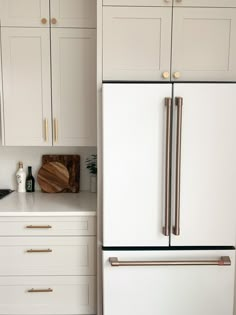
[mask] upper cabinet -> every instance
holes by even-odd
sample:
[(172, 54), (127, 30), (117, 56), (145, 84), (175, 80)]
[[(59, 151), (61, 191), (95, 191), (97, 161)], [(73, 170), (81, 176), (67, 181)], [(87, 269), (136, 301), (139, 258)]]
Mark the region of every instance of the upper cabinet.
[(44, 146), (51, 145), (51, 102), (50, 79), (50, 66), (49, 29), (32, 28), (2, 28), (2, 57), (3, 63), (2, 67), (3, 75), (3, 110), (2, 112), (4, 120), (5, 145), (31, 145)]
[(172, 4), (172, 0), (134, 0), (103, 0), (103, 5), (107, 5), (114, 6), (112, 5), (119, 6), (171, 6)]
[(50, 0), (51, 10), (51, 27), (75, 27), (84, 28), (82, 27), (91, 28), (96, 28), (96, 0)]
[(173, 80), (184, 80), (229, 81), (236, 80), (236, 9), (198, 8), (175, 8), (173, 20), (172, 71)]
[(193, 7), (219, 7), (223, 8), (230, 7), (236, 7), (236, 1), (234, 0), (173, 0), (173, 4), (174, 6)]
[(52, 42), (52, 102), (54, 121), (54, 145), (61, 146), (73, 146), (77, 145), (84, 146), (96, 146), (96, 30), (84, 29), (53, 29), (51, 34)]
[(168, 79), (170, 72), (171, 42), (171, 9), (162, 7), (160, 8), (152, 7), (107, 7), (103, 8), (103, 76), (104, 80), (154, 80)]
[[(203, 8), (177, 7), (145, 7), (142, 0), (143, 6), (118, 6), (123, 2), (120, 0), (113, 0), (114, 5), (103, 7), (103, 80), (108, 81), (186, 81), (236, 81), (236, 8), (220, 8), (207, 7)], [(217, 3), (223, 6), (226, 2), (230, 5), (230, 1), (219, 0), (213, 1), (209, 0), (205, 3)], [(182, 0), (179, 4), (186, 1), (186, 5), (193, 3), (201, 5), (201, 1)], [(112, 3), (112, 0), (103, 0), (107, 3)]]
[(1, 26), (5, 26), (14, 27), (16, 26), (21, 27), (49, 27), (49, 0), (0, 0), (0, 6)]

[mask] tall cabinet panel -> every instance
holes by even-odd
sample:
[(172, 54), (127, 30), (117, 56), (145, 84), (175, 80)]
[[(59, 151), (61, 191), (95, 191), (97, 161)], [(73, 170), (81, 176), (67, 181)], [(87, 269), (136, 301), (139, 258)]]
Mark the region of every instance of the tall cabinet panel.
[[(179, 202), (180, 224), (180, 236), (172, 235), (171, 244), (175, 246), (188, 245), (192, 246), (197, 245), (207, 246), (212, 245), (235, 245), (235, 216), (236, 202), (235, 198), (236, 192), (235, 182), (236, 174), (235, 164), (236, 158), (236, 148), (234, 137), (236, 130), (235, 124), (236, 110), (236, 90), (234, 84), (176, 84), (174, 87), (174, 95), (183, 97), (182, 114), (182, 135), (180, 135), (181, 146), (180, 173), (180, 197)], [(173, 218), (172, 225), (175, 226), (176, 210), (179, 203), (174, 202), (176, 199), (176, 193), (173, 199), (173, 206), (172, 210)], [(174, 114), (174, 122), (177, 122), (177, 112), (179, 107), (175, 105)], [(173, 157), (175, 162), (175, 143), (173, 149)], [(174, 132), (173, 139), (177, 139), (177, 136)], [(179, 167), (175, 163), (175, 170)], [(177, 174), (173, 170), (173, 177)], [(172, 130), (177, 130), (175, 125)]]
[(51, 8), (51, 23), (52, 27), (81, 27), (96, 28), (96, 0), (69, 0), (71, 1), (65, 0), (50, 0)]
[(81, 146), (96, 146), (96, 30), (74, 29), (51, 29), (52, 51), (52, 102), (54, 122), (54, 145), (62, 146), (72, 146), (76, 145)]
[(43, 29), (37, 28), (33, 29), (27, 28), (2, 28), (2, 48), (3, 80), (4, 118), (5, 140), (5, 145), (51, 145), (51, 104), (50, 81), (50, 60), (49, 37), (49, 29)]
[(103, 210), (104, 214), (103, 231), (103, 246), (168, 246), (169, 238), (163, 234), (165, 210), (164, 190), (165, 180), (165, 167), (166, 129), (167, 109), (165, 105), (165, 98), (171, 96), (171, 85), (152, 84), (148, 85), (142, 84), (103, 84), (103, 91)]
[(47, 27), (49, 24), (49, 0), (0, 0), (0, 10), (1, 26), (34, 27), (43, 27), (41, 26)]
[(235, 80), (236, 66), (236, 9), (214, 8), (179, 8), (175, 7), (173, 11), (173, 41), (172, 66), (173, 80), (218, 81), (226, 81)]
[(169, 80), (171, 48), (171, 8), (157, 7), (107, 7), (103, 7), (103, 80), (109, 80), (154, 81)]

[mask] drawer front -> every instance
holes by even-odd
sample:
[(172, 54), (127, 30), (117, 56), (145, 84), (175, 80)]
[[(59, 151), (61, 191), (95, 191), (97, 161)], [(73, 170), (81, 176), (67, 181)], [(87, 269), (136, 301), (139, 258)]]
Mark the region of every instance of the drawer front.
[(95, 237), (66, 237), (48, 238), (44, 237), (40, 238), (4, 238), (0, 238), (0, 276), (27, 275), (95, 275)]
[[(103, 279), (103, 285), (104, 315), (131, 315), (129, 314), (141, 315), (145, 314), (154, 315), (158, 314), (165, 315), (224, 315), (233, 315), (234, 287), (234, 273), (235, 266), (234, 261), (235, 251), (218, 251), (214, 250), (210, 251), (196, 251), (192, 250), (178, 251), (171, 250), (169, 251), (105, 251), (103, 255), (104, 260)], [(217, 263), (221, 256), (228, 256), (231, 261), (231, 265), (223, 265), (223, 260), (219, 262), (219, 265), (204, 265), (204, 261), (209, 260)], [(109, 257), (116, 257), (120, 263), (127, 263), (130, 265), (117, 266), (117, 264), (113, 267), (109, 261)], [(191, 265), (190, 261), (200, 265)]]
[(75, 236), (96, 235), (96, 218), (91, 216), (92, 217), (41, 217), (31, 217), (23, 218), (17, 217), (9, 218), (0, 218), (0, 236)]
[(11, 315), (15, 314), (19, 315), (52, 314), (71, 314), (96, 314), (96, 303), (95, 299), (96, 295), (96, 287), (95, 282), (96, 280), (94, 276), (85, 276), (61, 277), (55, 276), (57, 277), (4, 277), (0, 278), (0, 315)]

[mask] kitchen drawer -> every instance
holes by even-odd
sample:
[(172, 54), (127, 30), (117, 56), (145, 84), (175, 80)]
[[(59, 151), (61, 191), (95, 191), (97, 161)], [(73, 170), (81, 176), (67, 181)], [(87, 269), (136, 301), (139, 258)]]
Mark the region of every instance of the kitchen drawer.
[[(152, 315), (158, 314), (163, 315), (233, 315), (235, 259), (235, 250), (170, 250), (166, 251), (103, 251), (103, 258), (104, 267), (103, 272), (103, 283), (104, 291), (103, 295), (104, 303), (104, 315), (131, 315), (129, 314), (141, 315), (145, 314)], [(112, 256), (115, 266), (113, 267), (109, 261)], [(119, 266), (115, 258), (119, 261), (123, 262), (123, 266)], [(231, 264), (224, 265), (224, 261), (229, 262), (230, 258)], [(205, 265), (209, 259), (212, 265)], [(227, 258), (221, 259), (222, 256), (226, 256)]]
[[(0, 277), (0, 314), (5, 315), (11, 315), (15, 314), (19, 315), (54, 314), (64, 314), (68, 315), (77, 314), (96, 314), (96, 300), (95, 302), (96, 293), (95, 276), (86, 276), (60, 277), (56, 276), (54, 277)], [(50, 292), (27, 292), (32, 289), (37, 290), (45, 290)]]
[(0, 218), (0, 236), (75, 236), (96, 235), (96, 218), (92, 216), (82, 216), (80, 217), (18, 217), (14, 217)]
[(95, 267), (96, 263), (95, 254), (95, 237), (42, 237), (34, 238), (30, 237), (26, 238), (2, 237), (0, 240), (0, 276), (29, 275), (95, 275)]

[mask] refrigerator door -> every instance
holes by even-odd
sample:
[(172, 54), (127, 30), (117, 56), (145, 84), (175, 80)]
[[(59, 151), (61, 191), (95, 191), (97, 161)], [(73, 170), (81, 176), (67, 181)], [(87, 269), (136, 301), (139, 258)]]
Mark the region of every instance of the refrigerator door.
[(169, 237), (163, 234), (168, 234), (168, 226), (163, 233), (163, 227), (168, 224), (168, 217), (165, 210), (168, 206), (165, 201), (167, 179), (168, 175), (165, 170), (168, 132), (167, 125), (170, 121), (170, 117), (167, 112), (167, 108), (171, 109), (171, 102), (167, 107), (165, 98), (171, 97), (172, 89), (171, 84), (103, 84), (103, 91), (103, 246), (169, 246)]
[[(103, 251), (103, 258), (104, 269), (103, 274), (103, 280), (104, 294), (103, 299), (104, 315), (142, 315), (146, 314), (153, 315), (168, 315), (172, 314), (179, 315), (233, 315), (234, 279), (234, 259), (235, 251), (217, 251), (212, 251)], [(113, 258), (118, 258), (118, 261), (125, 263), (129, 262), (130, 266), (111, 266), (112, 261), (117, 261)], [(152, 262), (153, 264), (162, 262), (162, 266), (139, 266), (137, 261), (145, 264)], [(231, 261), (231, 265), (217, 265), (221, 260), (221, 256), (225, 257), (222, 261)], [(180, 264), (180, 265), (167, 265), (171, 263)], [(212, 263), (212, 265), (204, 265), (208, 263)], [(188, 265), (194, 263), (199, 265)]]
[(194, 246), (235, 245), (236, 184), (236, 144), (235, 140), (236, 130), (235, 118), (236, 114), (236, 84), (175, 84), (174, 89), (175, 102), (173, 120), (173, 169), (172, 173), (173, 179), (172, 222), (173, 232), (171, 239), (171, 246)]

